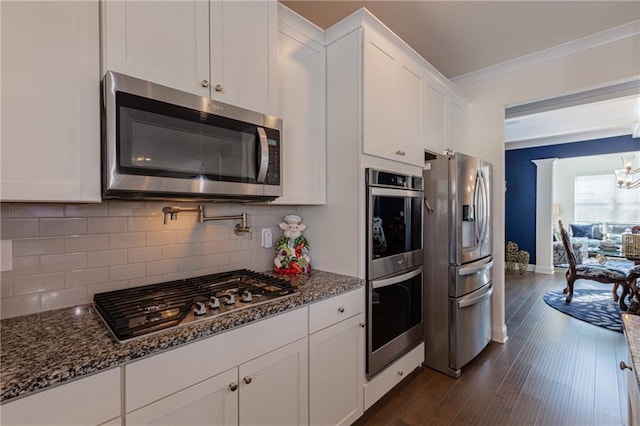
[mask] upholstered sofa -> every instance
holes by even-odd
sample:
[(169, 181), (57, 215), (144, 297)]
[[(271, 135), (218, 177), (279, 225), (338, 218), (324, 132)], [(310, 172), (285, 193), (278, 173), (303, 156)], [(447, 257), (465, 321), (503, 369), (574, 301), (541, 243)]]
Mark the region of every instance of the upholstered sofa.
[(607, 234), (609, 239), (615, 241), (621, 242), (621, 235), (625, 232), (630, 232), (632, 228), (637, 224), (627, 223), (571, 223), (568, 230), (571, 239), (576, 238), (586, 238), (589, 247), (595, 247), (599, 246), (601, 241), (605, 238), (605, 233)]

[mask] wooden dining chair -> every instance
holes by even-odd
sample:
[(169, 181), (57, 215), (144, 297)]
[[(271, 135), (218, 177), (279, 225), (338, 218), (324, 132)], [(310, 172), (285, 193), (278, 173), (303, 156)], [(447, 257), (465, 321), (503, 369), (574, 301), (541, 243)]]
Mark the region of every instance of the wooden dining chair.
[(570, 248), (571, 246), (567, 232), (563, 225), (561, 220), (559, 223), (561, 238), (567, 254), (567, 258), (569, 262), (569, 268), (566, 273), (567, 287), (563, 290), (567, 295), (565, 302), (569, 304), (572, 300), (574, 292), (574, 284), (576, 280), (581, 279), (596, 281), (601, 283), (610, 284), (614, 284), (613, 291), (613, 296), (614, 300), (618, 300), (617, 291), (618, 285), (623, 288), (622, 296), (619, 299), (619, 303), (622, 310), (627, 311), (627, 306), (624, 300), (630, 292), (627, 279), (630, 267), (626, 269), (619, 267), (615, 267), (604, 264), (592, 263), (576, 264), (575, 253)]

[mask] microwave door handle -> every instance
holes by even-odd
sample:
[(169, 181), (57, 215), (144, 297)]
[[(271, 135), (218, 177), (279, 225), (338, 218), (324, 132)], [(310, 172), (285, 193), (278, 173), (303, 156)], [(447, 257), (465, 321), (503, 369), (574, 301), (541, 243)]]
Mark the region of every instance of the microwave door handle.
[(268, 167), (269, 153), (267, 136), (265, 131), (263, 127), (258, 127), (257, 130), (258, 135), (260, 144), (260, 162), (259, 166), (257, 179), (257, 183), (264, 183), (267, 173)]

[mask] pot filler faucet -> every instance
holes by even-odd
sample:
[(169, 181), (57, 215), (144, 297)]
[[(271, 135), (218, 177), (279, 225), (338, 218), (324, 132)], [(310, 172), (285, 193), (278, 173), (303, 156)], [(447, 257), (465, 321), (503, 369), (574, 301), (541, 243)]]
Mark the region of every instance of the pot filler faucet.
[(178, 213), (183, 212), (198, 212), (198, 222), (201, 223), (212, 220), (239, 220), (242, 222), (235, 225), (234, 231), (236, 235), (241, 235), (244, 233), (250, 232), (251, 228), (247, 224), (247, 214), (244, 212), (238, 215), (214, 216), (205, 216), (204, 205), (200, 205), (197, 207), (181, 207), (173, 206), (175, 207), (167, 206), (162, 209), (164, 216), (164, 223), (166, 226), (168, 217), (172, 220), (177, 220)]

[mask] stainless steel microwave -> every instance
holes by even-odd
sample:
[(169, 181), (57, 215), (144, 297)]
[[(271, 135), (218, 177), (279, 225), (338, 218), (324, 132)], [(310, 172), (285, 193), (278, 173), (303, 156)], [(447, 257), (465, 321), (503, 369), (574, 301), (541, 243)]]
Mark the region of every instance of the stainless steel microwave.
[(268, 201), (282, 195), (282, 120), (273, 117), (114, 72), (108, 70), (102, 82), (103, 197), (137, 199), (204, 199), (246, 201)]

